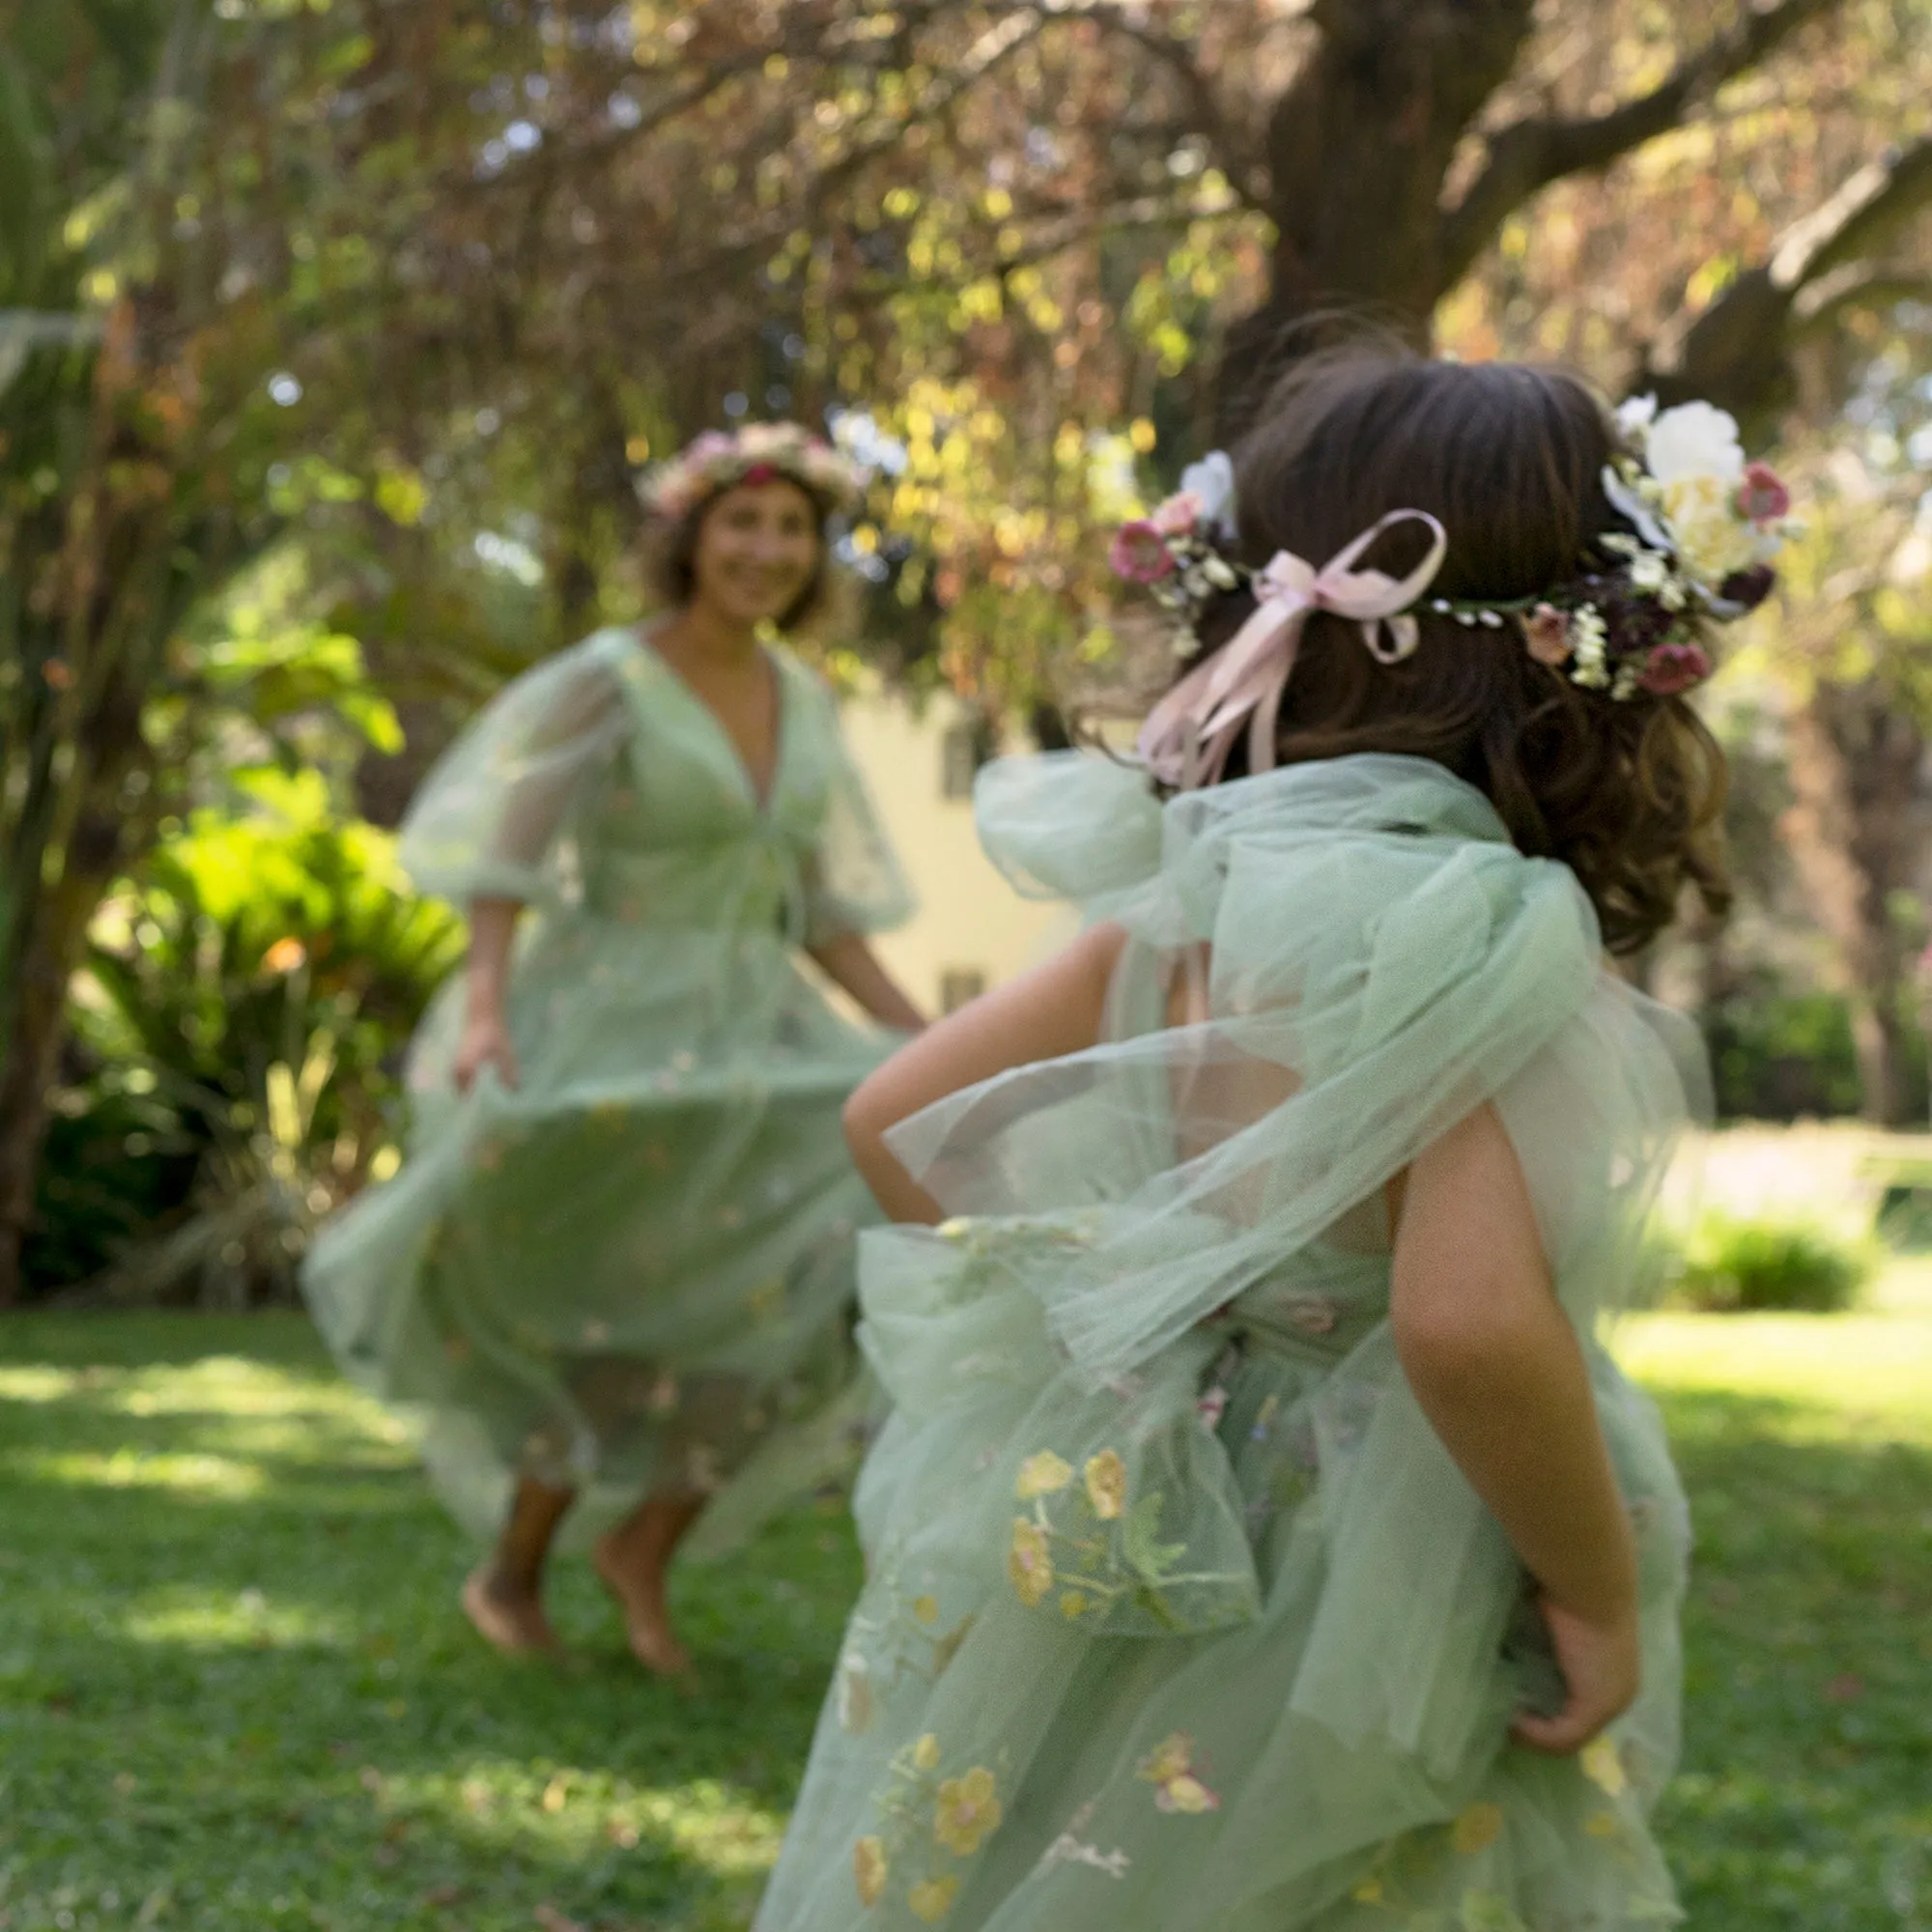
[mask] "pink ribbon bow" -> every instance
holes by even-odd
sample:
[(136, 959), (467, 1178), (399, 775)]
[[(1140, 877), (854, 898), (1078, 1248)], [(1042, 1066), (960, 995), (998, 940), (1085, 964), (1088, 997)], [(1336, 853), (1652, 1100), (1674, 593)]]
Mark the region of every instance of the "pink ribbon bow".
[[(1388, 512), (1318, 570), (1291, 552), (1279, 551), (1251, 582), (1258, 607), (1231, 640), (1174, 687), (1150, 713), (1137, 739), (1140, 759), (1160, 781), (1182, 790), (1215, 782), (1244, 724), (1248, 729), (1250, 772), (1271, 769), (1278, 711), (1310, 611), (1322, 611), (1357, 621), (1370, 654), (1382, 664), (1400, 663), (1416, 649), (1420, 633), (1409, 608), (1435, 578), (1446, 550), (1446, 531), (1435, 516), (1410, 508)], [(1387, 528), (1413, 519), (1433, 531), (1433, 546), (1420, 563), (1399, 582), (1375, 569), (1356, 571), (1350, 567)]]

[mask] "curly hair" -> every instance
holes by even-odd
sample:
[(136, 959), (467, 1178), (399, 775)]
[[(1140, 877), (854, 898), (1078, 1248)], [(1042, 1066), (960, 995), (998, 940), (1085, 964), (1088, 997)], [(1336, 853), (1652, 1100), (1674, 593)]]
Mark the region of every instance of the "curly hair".
[[(1643, 695), (1614, 702), (1529, 657), (1519, 628), (1469, 628), (1421, 608), (1421, 647), (1399, 665), (1376, 663), (1351, 623), (1318, 611), (1309, 620), (1278, 719), (1277, 758), (1284, 764), (1375, 751), (1430, 757), (1478, 787), (1492, 800), (1519, 849), (1566, 863), (1593, 901), (1609, 951), (1635, 952), (1671, 921), (1687, 884), (1716, 912), (1729, 902), (1720, 831), (1727, 778), (1721, 748), (1683, 697)], [(1587, 545), (1607, 530), (1629, 528), (1603, 492), (1602, 473), (1617, 445), (1608, 412), (1579, 379), (1563, 371), (1502, 363), (1466, 365), (1426, 360), (1380, 342), (1321, 350), (1303, 358), (1272, 392), (1261, 417), (1234, 450), (1241, 558), (1257, 567), (1284, 548), (1320, 564), (1392, 508), (1431, 511), (1448, 530), (1448, 549), (1432, 592), (1453, 599), (1524, 598), (1572, 575)], [(1198, 626), (1204, 646), (1181, 673), (1229, 638), (1254, 606), (1245, 590), (1219, 597)], [(1420, 533), (1400, 527), (1387, 533), (1363, 561), (1400, 575), (1421, 558)], [(1238, 746), (1223, 778), (1246, 770)]]

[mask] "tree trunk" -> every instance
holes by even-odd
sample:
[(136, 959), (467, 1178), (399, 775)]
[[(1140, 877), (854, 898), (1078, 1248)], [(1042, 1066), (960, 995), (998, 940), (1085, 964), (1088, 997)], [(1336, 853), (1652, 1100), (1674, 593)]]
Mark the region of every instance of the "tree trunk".
[(88, 403), (74, 420), (83, 450), (57, 526), (38, 532), (16, 526), (2, 563), (30, 590), (13, 609), (6, 639), (21, 676), (66, 695), (33, 718), (33, 738), (9, 748), (27, 775), (22, 806), (5, 829), (10, 922), (0, 961), (7, 996), (0, 1027), (0, 1308), (17, 1302), (51, 1088), (65, 1037), (67, 987), (82, 957), (91, 918), (123, 863), (128, 826), (124, 789), (130, 772), (148, 755), (141, 731), (142, 710), (163, 649), (217, 548), (215, 527), (192, 512), (173, 452), (124, 420), (128, 399), (137, 393), (134, 311), (125, 304), (88, 376)]
[(88, 923), (112, 874), (70, 865), (57, 890), (42, 898), (32, 929), (16, 961), (10, 1031), (0, 1070), (0, 1308), (16, 1304), (22, 1291), (21, 1255), (31, 1223), (41, 1151), (47, 1123), (49, 1098), (65, 1033), (64, 1014), (69, 980), (83, 948)]
[(1269, 212), (1277, 232), (1267, 302), (1231, 331), (1221, 371), (1218, 411), (1224, 439), (1249, 419), (1270, 382), (1307, 345), (1309, 318), (1337, 313), (1386, 324), (1420, 344), (1427, 342), (1432, 313), (1455, 275), (1443, 252), (1442, 185), (1461, 141), (1511, 70), (1532, 24), (1532, 0), (1324, 0), (1314, 10), (1322, 37), (1316, 54), (1271, 111), (1268, 124)]
[(1785, 825), (1799, 871), (1819, 923), (1835, 944), (1841, 984), (1850, 1002), (1864, 1117), (1883, 1125), (1903, 1124), (1910, 1113), (1908, 1001), (1913, 961), (1894, 911), (1896, 895), (1914, 887), (1925, 850), (1928, 827), (1918, 778), (1926, 748), (1923, 732), (1882, 685), (1870, 680), (1857, 685), (1819, 684), (1790, 723), (1790, 771), (1795, 799)]

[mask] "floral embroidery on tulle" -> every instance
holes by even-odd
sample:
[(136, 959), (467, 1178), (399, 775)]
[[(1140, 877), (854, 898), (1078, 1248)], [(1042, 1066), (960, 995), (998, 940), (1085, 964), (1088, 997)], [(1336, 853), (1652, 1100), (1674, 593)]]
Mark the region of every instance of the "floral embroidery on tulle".
[(929, 1730), (896, 1751), (888, 1766), (888, 1783), (874, 1795), (882, 1830), (859, 1839), (853, 1847), (853, 1872), (862, 1904), (869, 1908), (883, 1899), (895, 1875), (903, 1874), (905, 1908), (923, 1922), (935, 1923), (952, 1910), (962, 1885), (959, 1871), (947, 1869), (948, 1860), (971, 1860), (1000, 1828), (1004, 1813), (994, 1768), (975, 1763), (954, 1777), (940, 1776), (944, 1753), (941, 1738)]
[(1035, 1872), (1036, 1877), (1042, 1876), (1059, 1864), (1079, 1864), (1117, 1880), (1123, 1880), (1131, 1866), (1131, 1857), (1119, 1846), (1105, 1852), (1082, 1837), (1098, 1806), (1098, 1799), (1089, 1799), (1068, 1820), (1066, 1826), (1043, 1854)]
[(1155, 1804), (1163, 1811), (1197, 1815), (1219, 1807), (1220, 1799), (1197, 1775), (1192, 1738), (1184, 1732), (1175, 1732), (1163, 1741), (1137, 1766), (1136, 1777), (1156, 1785)]
[(1085, 1487), (1090, 1503), (1097, 1519), (1104, 1521), (1118, 1520), (1123, 1513), (1126, 1501), (1127, 1474), (1124, 1463), (1116, 1450), (1108, 1448), (1088, 1459), (1083, 1471)]
[(1072, 1466), (1051, 1451), (1041, 1451), (1027, 1459), (1020, 1466), (1015, 1488), (1015, 1495), (1020, 1500), (1030, 1500), (1063, 1492), (1072, 1483), (1074, 1472)]
[(1293, 1327), (1310, 1336), (1324, 1336), (1332, 1332), (1337, 1323), (1338, 1312), (1335, 1303), (1324, 1298), (1309, 1296), (1288, 1298), (1282, 1305), (1283, 1318)]
[(1008, 1571), (1013, 1589), (1027, 1607), (1037, 1607), (1051, 1591), (1055, 1577), (1046, 1529), (1023, 1517), (1014, 1519), (1013, 1531), (1008, 1558)]
[(1131, 1866), (1131, 1858), (1123, 1849), (1117, 1847), (1104, 1853), (1095, 1845), (1080, 1840), (1068, 1833), (1058, 1837), (1043, 1856), (1037, 1871), (1043, 1873), (1057, 1864), (1071, 1863), (1087, 1866), (1117, 1880), (1124, 1880)]
[(1252, 1572), (1179, 1571), (1190, 1547), (1186, 1541), (1161, 1542), (1166, 1494), (1156, 1488), (1135, 1496), (1128, 1464), (1119, 1449), (1106, 1445), (1085, 1458), (1076, 1480), (1074, 1465), (1052, 1450), (1038, 1450), (1020, 1463), (1013, 1487), (1017, 1498), (1033, 1505), (1032, 1514), (1015, 1517), (1007, 1553), (1007, 1571), (1014, 1592), (1029, 1609), (1043, 1606), (1059, 1588), (1053, 1606), (1064, 1619), (1105, 1618), (1115, 1630), (1173, 1632), (1217, 1627), (1252, 1612)]
[(905, 1588), (895, 1561), (889, 1559), (870, 1579), (850, 1620), (845, 1645), (834, 1680), (834, 1705), (841, 1727), (852, 1735), (863, 1735), (871, 1727), (879, 1696), (893, 1697), (909, 1679), (929, 1686), (945, 1673), (977, 1621), (970, 1611), (945, 1629), (940, 1598), (930, 1591), (911, 1592)]
[(875, 1713), (875, 1704), (868, 1666), (865, 1658), (856, 1652), (847, 1652), (840, 1661), (835, 1680), (835, 1710), (841, 1729), (853, 1736), (864, 1735), (871, 1729)]
[(1453, 1827), (1452, 1841), (1457, 1852), (1463, 1856), (1472, 1856), (1488, 1848), (1501, 1835), (1505, 1820), (1501, 1807), (1492, 1803), (1477, 1803), (1468, 1806), (1460, 1814)]
[(959, 1889), (957, 1876), (950, 1875), (924, 1881), (911, 1888), (907, 1896), (908, 1907), (918, 1918), (926, 1923), (936, 1923), (952, 1910)]
[(983, 1839), (999, 1828), (1003, 1814), (993, 1774), (984, 1767), (976, 1766), (959, 1778), (946, 1780), (940, 1785), (933, 1827), (935, 1840), (962, 1858), (976, 1854)]
[(853, 1867), (856, 1886), (862, 1905), (869, 1909), (883, 1893), (889, 1873), (889, 1864), (882, 1840), (876, 1834), (859, 1838), (853, 1849)]
[(1629, 1779), (1616, 1744), (1607, 1736), (1600, 1735), (1581, 1750), (1577, 1762), (1586, 1777), (1607, 1796), (1613, 1798), (1621, 1797), (1628, 1788)]

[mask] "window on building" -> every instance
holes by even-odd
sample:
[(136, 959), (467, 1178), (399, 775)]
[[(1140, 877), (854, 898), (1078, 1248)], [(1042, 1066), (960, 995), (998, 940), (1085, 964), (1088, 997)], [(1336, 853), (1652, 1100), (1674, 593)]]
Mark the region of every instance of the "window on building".
[(977, 748), (971, 724), (955, 724), (947, 729), (943, 737), (941, 759), (941, 796), (949, 801), (971, 798), (978, 767)]
[(997, 734), (992, 722), (980, 713), (952, 724), (944, 733), (941, 750), (941, 796), (949, 800), (967, 800), (972, 797), (976, 774), (997, 752)]
[(971, 968), (952, 968), (942, 971), (940, 981), (940, 1003), (943, 1013), (951, 1013), (986, 992), (986, 975), (982, 970)]

